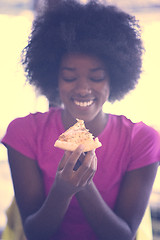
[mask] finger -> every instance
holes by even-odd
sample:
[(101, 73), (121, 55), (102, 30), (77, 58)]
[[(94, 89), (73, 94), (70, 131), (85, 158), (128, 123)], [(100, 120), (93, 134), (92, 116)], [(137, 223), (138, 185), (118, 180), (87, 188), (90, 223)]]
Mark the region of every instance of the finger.
[(81, 180), (80, 185), (83, 186), (90, 183), (94, 176), (97, 168), (96, 169), (97, 162), (96, 164), (97, 160), (96, 156), (93, 156), (90, 168), (88, 170), (84, 175)]
[(72, 153), (69, 157), (67, 161), (64, 169), (64, 173), (67, 174), (71, 174), (71, 173), (73, 170), (76, 163), (80, 156), (83, 152), (84, 147), (83, 145), (79, 145), (75, 151), (73, 152)]
[(90, 168), (91, 165), (94, 157), (95, 157), (95, 151), (93, 150), (91, 151), (89, 151), (86, 155), (84, 159), (80, 168), (79, 169), (79, 174), (81, 175)]
[(95, 156), (95, 152), (93, 151), (91, 151), (87, 153), (83, 163), (82, 164), (77, 171), (74, 176), (74, 181), (78, 183), (76, 184), (82, 184), (82, 182), (84, 182), (88, 180), (94, 171), (95, 165), (95, 163), (93, 163)]
[(95, 153), (94, 158), (93, 165), (93, 169), (96, 173), (97, 167), (97, 157)]
[(87, 180), (88, 185), (92, 180), (94, 176), (97, 169), (97, 157), (95, 156), (92, 162), (92, 166), (93, 172), (89, 178)]
[(72, 152), (68, 151), (65, 151), (65, 152), (60, 162), (58, 167), (58, 171), (60, 171), (64, 168), (66, 164), (68, 159), (70, 156)]

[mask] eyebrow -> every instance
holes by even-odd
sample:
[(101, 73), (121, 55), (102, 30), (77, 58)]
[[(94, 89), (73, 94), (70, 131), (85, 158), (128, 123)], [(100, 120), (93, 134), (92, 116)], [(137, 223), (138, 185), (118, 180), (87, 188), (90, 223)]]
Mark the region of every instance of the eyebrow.
[(62, 70), (66, 70), (73, 71), (75, 70), (75, 68), (69, 67), (62, 67)]

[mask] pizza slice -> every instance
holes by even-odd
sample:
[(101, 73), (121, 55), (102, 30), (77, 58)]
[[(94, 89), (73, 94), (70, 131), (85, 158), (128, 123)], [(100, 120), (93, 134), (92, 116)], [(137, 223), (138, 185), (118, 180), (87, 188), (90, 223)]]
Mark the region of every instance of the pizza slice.
[(77, 119), (77, 122), (67, 130), (59, 136), (54, 145), (56, 147), (66, 150), (71, 151), (73, 151), (81, 144), (85, 145), (84, 152), (87, 152), (102, 146), (97, 136), (95, 139), (94, 137), (85, 126), (84, 121), (82, 120)]

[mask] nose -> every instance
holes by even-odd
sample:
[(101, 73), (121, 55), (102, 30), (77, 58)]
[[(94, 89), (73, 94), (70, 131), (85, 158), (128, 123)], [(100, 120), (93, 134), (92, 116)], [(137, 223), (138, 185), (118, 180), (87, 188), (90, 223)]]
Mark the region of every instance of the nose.
[(92, 90), (91, 92), (91, 87), (87, 79), (79, 79), (77, 82), (76, 86), (76, 90), (77, 94), (78, 94), (82, 96), (86, 96), (90, 94), (91, 94)]

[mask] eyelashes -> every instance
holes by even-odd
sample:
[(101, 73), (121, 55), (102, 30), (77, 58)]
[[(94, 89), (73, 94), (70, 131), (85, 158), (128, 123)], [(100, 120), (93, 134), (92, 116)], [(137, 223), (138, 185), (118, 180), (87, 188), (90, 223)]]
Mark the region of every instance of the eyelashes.
[[(89, 78), (90, 81), (95, 82), (100, 82), (104, 81), (105, 78)], [(77, 80), (77, 78), (64, 78), (62, 79), (66, 82), (73, 82)]]
[(95, 82), (99, 82), (104, 81), (105, 78), (90, 78), (91, 81)]

